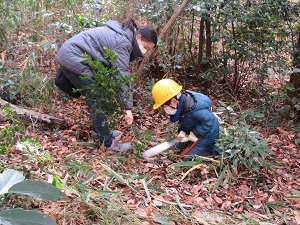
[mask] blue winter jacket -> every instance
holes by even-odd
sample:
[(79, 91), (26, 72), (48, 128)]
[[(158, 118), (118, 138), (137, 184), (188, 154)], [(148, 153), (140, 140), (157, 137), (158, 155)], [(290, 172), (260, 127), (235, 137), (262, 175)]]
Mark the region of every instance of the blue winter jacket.
[[(89, 54), (93, 59), (101, 61), (105, 66), (110, 66), (109, 62), (104, 57), (105, 54), (103, 46), (109, 49), (113, 49), (118, 56), (115, 65), (123, 76), (130, 76), (130, 70), (129, 66), (130, 62), (137, 58), (143, 56), (138, 46), (134, 33), (129, 29), (123, 29), (122, 24), (116, 21), (107, 21), (105, 26), (101, 27), (91, 28), (76, 35), (66, 41), (59, 50), (55, 58), (60, 65), (62, 67), (78, 75), (93, 75), (92, 68), (87, 65), (82, 55), (85, 53)], [(123, 85), (121, 95), (124, 100), (126, 93), (130, 95), (125, 105), (126, 109), (131, 109), (133, 106), (133, 99), (131, 90), (128, 90), (128, 86)]]
[(179, 131), (182, 130), (188, 133), (193, 132), (198, 138), (201, 137), (201, 139), (197, 145), (200, 146), (207, 146), (214, 143), (219, 137), (219, 124), (218, 120), (211, 110), (212, 104), (211, 99), (207, 96), (203, 94), (191, 91), (183, 92), (180, 98), (180, 104), (182, 108), (180, 114), (178, 127)]

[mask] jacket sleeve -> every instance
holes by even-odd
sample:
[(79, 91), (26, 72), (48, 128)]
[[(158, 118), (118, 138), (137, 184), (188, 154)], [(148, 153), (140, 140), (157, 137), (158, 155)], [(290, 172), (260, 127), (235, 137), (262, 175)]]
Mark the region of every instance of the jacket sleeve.
[(189, 132), (191, 131), (187, 130), (179, 121), (178, 126), (178, 133), (181, 131), (183, 131), (187, 134), (191, 133)]
[[(115, 63), (115, 65), (119, 71), (122, 76), (130, 76), (130, 54), (132, 50), (132, 44), (127, 41), (122, 41), (115, 50), (116, 54), (118, 54), (118, 58)], [(129, 85), (129, 88), (126, 84), (122, 85), (120, 96), (121, 95), (122, 100), (126, 101), (125, 106), (126, 109), (132, 109), (133, 107), (133, 97), (132, 84)]]

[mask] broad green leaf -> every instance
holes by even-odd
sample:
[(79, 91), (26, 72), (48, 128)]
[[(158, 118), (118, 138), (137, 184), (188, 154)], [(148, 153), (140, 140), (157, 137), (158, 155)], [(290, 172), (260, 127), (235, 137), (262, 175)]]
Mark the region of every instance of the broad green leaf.
[(48, 183), (40, 181), (25, 180), (25, 181), (18, 183), (11, 187), (8, 191), (9, 193), (13, 193), (22, 194), (38, 198), (44, 200), (48, 200), (55, 201), (62, 198), (65, 198), (65, 195), (56, 187)]
[(14, 185), (24, 180), (25, 178), (23, 175), (23, 173), (12, 169), (7, 169), (1, 174), (0, 175), (0, 195), (3, 194), (8, 193), (8, 190)]
[(15, 208), (17, 209), (12, 209), (0, 211), (0, 224), (3, 225), (56, 225), (56, 224), (55, 220), (51, 218), (47, 215), (34, 210), (29, 210), (19, 209)]

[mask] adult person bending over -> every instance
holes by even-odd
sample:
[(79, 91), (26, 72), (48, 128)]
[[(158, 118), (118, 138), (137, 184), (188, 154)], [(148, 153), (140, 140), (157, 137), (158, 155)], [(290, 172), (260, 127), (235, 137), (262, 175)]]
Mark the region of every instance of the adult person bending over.
[[(95, 60), (101, 61), (105, 66), (109, 67), (109, 63), (104, 57), (105, 54), (104, 47), (111, 49), (118, 55), (115, 65), (122, 76), (130, 76), (130, 72), (129, 63), (142, 56), (149, 50), (155, 47), (157, 43), (157, 33), (153, 27), (149, 26), (138, 28), (133, 19), (128, 19), (122, 23), (111, 20), (106, 22), (105, 26), (101, 27), (91, 28), (76, 35), (66, 41), (59, 50), (55, 58), (59, 64), (62, 71), (70, 82), (78, 89), (82, 95), (86, 96), (89, 90), (83, 88), (90, 85), (93, 81), (92, 79), (86, 80), (81, 79), (81, 75), (88, 75), (93, 76), (93, 69), (85, 62), (84, 53), (88, 54)], [(131, 147), (130, 142), (122, 143), (114, 140), (112, 133), (108, 126), (107, 118), (104, 113), (97, 113), (92, 117), (93, 123), (93, 130), (98, 134), (100, 143), (104, 143), (105, 146), (114, 151), (125, 151)], [(123, 85), (120, 95), (126, 101), (125, 108), (125, 121), (129, 124), (133, 124), (133, 117), (132, 113), (133, 103), (133, 95), (131, 90), (125, 85)], [(93, 100), (87, 102), (90, 110), (94, 110)], [(102, 110), (97, 109), (94, 111), (98, 112)], [(96, 97), (101, 99), (101, 96)]]

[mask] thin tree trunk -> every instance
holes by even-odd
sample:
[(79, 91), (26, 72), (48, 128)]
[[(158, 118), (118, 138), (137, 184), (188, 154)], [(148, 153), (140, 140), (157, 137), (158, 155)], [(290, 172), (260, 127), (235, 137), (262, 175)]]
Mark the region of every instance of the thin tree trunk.
[(209, 59), (210, 60), (212, 56), (212, 47), (211, 30), (211, 26), (210, 17), (208, 16), (207, 15), (205, 23), (206, 25), (206, 55), (207, 59)]
[[(234, 69), (233, 86), (233, 92), (235, 93), (237, 92), (240, 80), (239, 76), (238, 65), (238, 60), (236, 47), (234, 47)], [(236, 44), (237, 40), (236, 41), (235, 27), (233, 21), (231, 24), (232, 26), (233, 39)]]
[(192, 11), (192, 23), (191, 30), (190, 39), (188, 43), (189, 47), (189, 51), (192, 63), (193, 61), (194, 63), (194, 55), (192, 50), (193, 36), (194, 27), (195, 13), (193, 9)]
[[(295, 88), (293, 92), (290, 97), (296, 97), (299, 93), (300, 95), (300, 72), (293, 72), (290, 76), (290, 83), (293, 84), (294, 88)], [(297, 44), (294, 55), (293, 63), (294, 69), (300, 69), (300, 29), (298, 32), (298, 39)]]
[(202, 17), (200, 21), (199, 36), (199, 43), (198, 58), (198, 68), (202, 67), (201, 66), (203, 56), (204, 36), (204, 20)]
[[(290, 82), (294, 87), (294, 89), (292, 93), (289, 93), (289, 97), (293, 98), (297, 98), (299, 102), (300, 96), (300, 72), (296, 72), (295, 70), (290, 76)], [(298, 38), (296, 47), (295, 52), (293, 56), (293, 65), (294, 69), (300, 69), (300, 28), (298, 31)], [(295, 119), (298, 121), (300, 121), (300, 110), (296, 108), (293, 101), (290, 101), (287, 103), (291, 105), (291, 108), (294, 112)]]

